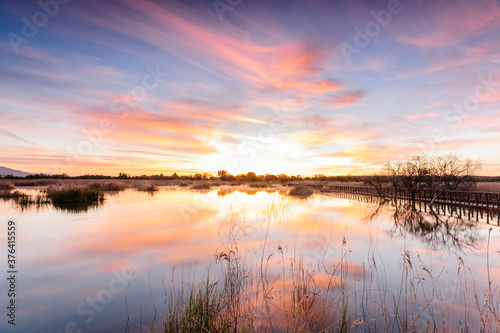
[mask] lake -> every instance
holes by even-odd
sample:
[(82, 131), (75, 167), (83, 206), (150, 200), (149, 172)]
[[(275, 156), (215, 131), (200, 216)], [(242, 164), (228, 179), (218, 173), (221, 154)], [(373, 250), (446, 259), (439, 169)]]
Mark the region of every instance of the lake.
[[(500, 229), (495, 224), (486, 224), (485, 217), (470, 221), (453, 216), (440, 216), (439, 224), (430, 213), (369, 202), (361, 202), (342, 195), (316, 193), (305, 199), (288, 196), (286, 189), (258, 189), (224, 186), (216, 189), (196, 190), (179, 187), (161, 187), (158, 192), (150, 193), (131, 189), (107, 194), (105, 203), (94, 207), (68, 209), (45, 206), (21, 209), (11, 200), (0, 201), (1, 240), (5, 252), (8, 220), (14, 221), (17, 228), (16, 259), (16, 332), (148, 332), (153, 324), (157, 332), (161, 331), (170, 308), (183, 289), (209, 281), (222, 286), (225, 272), (237, 268), (242, 274), (237, 281), (244, 292), (237, 309), (246, 309), (245, 320), (257, 331), (283, 331), (289, 326), (306, 331), (320, 331), (321, 327), (340, 332), (343, 321), (354, 331), (451, 330), (468, 325), (469, 329), (494, 328), (498, 306), (498, 279), (500, 275)], [(15, 331), (6, 322), (8, 281), (2, 278), (2, 305), (1, 332)], [(4, 275), (8, 277), (4, 255)]]

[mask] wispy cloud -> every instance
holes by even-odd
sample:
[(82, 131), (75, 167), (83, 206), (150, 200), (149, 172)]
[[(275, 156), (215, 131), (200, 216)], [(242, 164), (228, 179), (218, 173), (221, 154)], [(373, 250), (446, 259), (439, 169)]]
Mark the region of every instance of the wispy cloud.
[(407, 119), (410, 120), (418, 120), (426, 118), (434, 118), (440, 116), (440, 114), (436, 112), (429, 112), (425, 114), (420, 114), (408, 115)]
[[(68, 151), (87, 139), (84, 131), (99, 129), (102, 120), (110, 121), (113, 129), (103, 134), (103, 140), (71, 170), (76, 174), (95, 169), (110, 173), (126, 167), (138, 173), (162, 170), (195, 170), (224, 168), (231, 158), (247, 161), (248, 157), (239, 155), (258, 145), (254, 160), (242, 164), (249, 168), (264, 169), (264, 165), (309, 173), (352, 172), (363, 173), (388, 157), (403, 155), (413, 146), (425, 144), (429, 153), (446, 148), (471, 153), (472, 136), (490, 143), (499, 122), (496, 112), (500, 106), (498, 87), (484, 89), (476, 110), (466, 115), (452, 115), (444, 125), (437, 120), (448, 110), (464, 103), (477, 89), (479, 76), (486, 77), (497, 69), (500, 50), (497, 41), (500, 13), (497, 1), (472, 1), (402, 2), (404, 9), (361, 49), (349, 67), (338, 47), (342, 41), (354, 42), (355, 27), (362, 29), (374, 18), (371, 12), (383, 10), (387, 4), (363, 1), (306, 3), (295, 0), (278, 10), (269, 2), (246, 2), (237, 8), (222, 23), (210, 3), (170, 0), (166, 2), (122, 0), (107, 2), (91, 0), (70, 4), (16, 55), (4, 34), (1, 38), (0, 97), (1, 136), (9, 147), (1, 150), (1, 159), (19, 167), (49, 172), (52, 162), (65, 163), (72, 158)], [(147, 66), (157, 66), (168, 73), (161, 85), (147, 92), (147, 98), (132, 97), (141, 89)], [(11, 22), (26, 14), (21, 1), (11, 5), (5, 15)], [(125, 99), (132, 101), (125, 116), (113, 111), (114, 102)], [(446, 142), (432, 139), (434, 131), (441, 125), (446, 126)], [(271, 131), (272, 143), (258, 142), (260, 133)], [(38, 153), (32, 149), (34, 144), (45, 149)], [(488, 156), (490, 165), (497, 163), (494, 157)]]

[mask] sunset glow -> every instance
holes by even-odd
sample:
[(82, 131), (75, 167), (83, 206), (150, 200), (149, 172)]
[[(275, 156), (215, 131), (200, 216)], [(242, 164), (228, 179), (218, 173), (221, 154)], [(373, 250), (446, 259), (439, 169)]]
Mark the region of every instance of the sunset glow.
[(0, 7), (3, 15), (0, 25), (0, 166), (36, 173), (98, 174), (113, 175), (124, 172), (136, 175), (227, 171), (235, 175), (248, 172), (297, 175), (371, 174), (377, 172), (387, 159), (406, 159), (415, 154), (435, 155), (451, 152), (483, 162), (483, 175), (500, 175), (500, 4), (497, 0), (471, 1), (228, 1), (61, 1), (23, 1), (5, 1)]

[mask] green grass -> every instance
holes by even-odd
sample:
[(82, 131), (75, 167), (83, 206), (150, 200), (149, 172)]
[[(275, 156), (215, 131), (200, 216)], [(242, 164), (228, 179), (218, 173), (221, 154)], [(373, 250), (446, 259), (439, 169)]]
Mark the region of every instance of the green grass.
[(217, 258), (219, 263), (223, 266), (224, 272), (219, 278), (211, 279), (209, 272), (203, 282), (198, 285), (193, 283), (187, 284), (183, 280), (179, 282), (180, 288), (174, 285), (174, 273), (172, 277), (171, 287), (167, 295), (167, 316), (164, 323), (164, 333), (179, 332), (250, 332), (253, 326), (253, 319), (248, 315), (250, 310), (245, 307), (249, 304), (242, 301), (246, 298), (246, 278), (243, 274), (244, 270), (240, 265), (235, 252), (231, 251), (227, 253), (220, 253)]
[(82, 186), (78, 187), (74, 186), (66, 187), (49, 187), (46, 192), (47, 197), (50, 199), (53, 204), (78, 203), (102, 203), (104, 200), (104, 192), (100, 187), (95, 187), (91, 186)]

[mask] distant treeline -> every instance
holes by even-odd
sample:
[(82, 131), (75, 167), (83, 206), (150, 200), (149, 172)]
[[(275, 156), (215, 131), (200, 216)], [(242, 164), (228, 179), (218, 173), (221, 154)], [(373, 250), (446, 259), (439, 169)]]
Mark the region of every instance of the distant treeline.
[[(158, 175), (147, 175), (133, 176), (125, 173), (121, 173), (117, 176), (95, 175), (90, 174), (72, 177), (65, 174), (54, 175), (42, 174), (35, 174), (22, 177), (10, 175), (0, 175), (0, 179), (118, 179), (161, 180), (211, 180), (234, 181), (257, 182), (281, 182), (310, 180), (321, 181), (356, 182), (364, 182), (367, 176), (357, 175), (347, 175), (327, 176), (323, 174), (317, 174), (311, 177), (303, 177), (300, 175), (292, 175), (280, 174), (276, 175), (272, 174), (257, 175), (253, 172), (249, 172), (244, 174), (233, 175), (224, 170), (220, 170), (216, 176), (209, 173), (197, 173), (193, 175), (178, 175), (176, 172), (171, 175), (165, 175), (162, 173)], [(474, 176), (476, 182), (500, 182), (500, 176)], [(389, 179), (390, 175), (379, 175), (378, 177)]]

